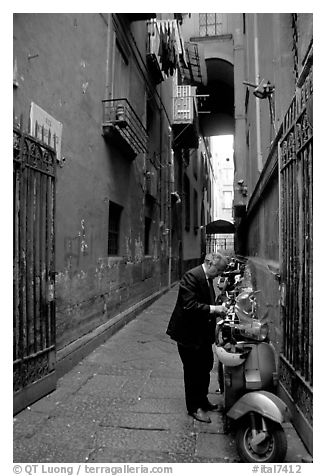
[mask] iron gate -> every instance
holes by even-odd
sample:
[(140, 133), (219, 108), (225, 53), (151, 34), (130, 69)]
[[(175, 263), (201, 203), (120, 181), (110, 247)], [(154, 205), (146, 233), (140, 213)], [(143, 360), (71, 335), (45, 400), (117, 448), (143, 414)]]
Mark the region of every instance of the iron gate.
[(280, 143), (279, 155), (280, 159), (280, 166), (281, 238), (281, 266), (283, 333), (284, 337), (283, 346), (283, 353), (280, 364), (280, 379), (283, 386), (289, 394), (308, 422), (312, 425), (313, 342), (312, 323), (312, 218), (312, 169), (313, 155), (312, 98), (313, 91), (312, 68), (307, 73), (305, 80), (293, 100), (283, 122), (283, 133)]
[(206, 253), (219, 252), (227, 252), (231, 254), (235, 253), (234, 252), (234, 235), (222, 235), (207, 234), (206, 237)]
[(13, 340), (14, 414), (55, 388), (55, 305), (54, 294), (55, 246), (54, 242), (55, 232), (55, 192), (56, 154), (54, 149), (49, 146), (52, 135), (48, 133), (48, 145), (44, 141), (45, 134), (43, 128), (41, 141), (23, 132), (22, 120), (20, 125), (13, 128), (13, 160), (14, 178), (13, 183), (14, 205), (14, 284)]

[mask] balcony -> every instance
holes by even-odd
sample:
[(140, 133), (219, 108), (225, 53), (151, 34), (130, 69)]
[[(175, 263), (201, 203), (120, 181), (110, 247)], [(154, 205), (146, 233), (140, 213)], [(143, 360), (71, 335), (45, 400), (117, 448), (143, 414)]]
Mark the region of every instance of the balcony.
[(195, 92), (196, 88), (189, 86), (177, 86), (177, 94), (174, 98), (173, 111), (173, 121), (172, 126), (174, 138), (174, 148), (192, 148), (197, 149), (199, 143), (198, 116)]
[(147, 151), (147, 142), (148, 138), (146, 130), (136, 113), (129, 102), (126, 98), (119, 98), (121, 99), (104, 100), (102, 101), (103, 107), (103, 125), (102, 123), (103, 136), (127, 154), (133, 159), (140, 153)]

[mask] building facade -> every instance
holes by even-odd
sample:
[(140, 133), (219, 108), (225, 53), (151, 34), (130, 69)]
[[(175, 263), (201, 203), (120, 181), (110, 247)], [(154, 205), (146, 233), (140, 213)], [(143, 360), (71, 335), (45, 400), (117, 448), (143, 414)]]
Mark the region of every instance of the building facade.
[(294, 424), (312, 454), (312, 155), (313, 27), (312, 14), (258, 13), (199, 13), (188, 16), (184, 23), (185, 36), (200, 46), (207, 68), (207, 84), (198, 88), (198, 94), (203, 96), (198, 111), (206, 111), (201, 121), (206, 136), (234, 134), (234, 193), (233, 216), (236, 227), (235, 240), (235, 252), (248, 257), (253, 287), (261, 292), (257, 296), (261, 315), (269, 322), (270, 336), (278, 355), (279, 371), (279, 392), (291, 408)]
[[(312, 136), (312, 97), (313, 27), (312, 14), (243, 14), (241, 31), (236, 32), (239, 50), (237, 69), (238, 92), (235, 105), (241, 116), (241, 126), (235, 134), (235, 147), (238, 153), (235, 158), (235, 204), (234, 211), (237, 228), (237, 251), (249, 258), (253, 283), (261, 292), (257, 295), (261, 313), (269, 321), (270, 335), (279, 357), (279, 392), (291, 409), (294, 424), (312, 455), (312, 343)], [(242, 193), (245, 186), (246, 194)]]
[[(186, 261), (199, 261), (202, 247), (198, 227), (209, 216), (210, 202), (206, 184), (210, 179), (209, 159), (204, 167), (200, 161), (201, 148), (207, 146), (196, 125), (196, 104), (195, 85), (183, 85), (181, 71), (188, 71), (182, 37), (182, 16), (178, 14), (59, 14), (37, 14), (14, 14), (14, 168), (15, 176), (14, 199), (15, 206), (14, 311), (14, 382), (16, 411), (53, 388), (57, 376), (67, 369), (178, 279)], [(179, 253), (192, 245), (192, 256)]]

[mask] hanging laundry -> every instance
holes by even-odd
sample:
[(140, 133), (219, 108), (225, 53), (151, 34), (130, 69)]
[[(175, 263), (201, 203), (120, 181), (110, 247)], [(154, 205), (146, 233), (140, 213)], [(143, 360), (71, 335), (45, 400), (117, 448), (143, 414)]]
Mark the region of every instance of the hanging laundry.
[(182, 49), (182, 44), (176, 20), (159, 20), (157, 22), (159, 29), (160, 40), (159, 44), (158, 55), (160, 59), (161, 67), (166, 76), (173, 76), (173, 75), (179, 64), (179, 49), (183, 50)]

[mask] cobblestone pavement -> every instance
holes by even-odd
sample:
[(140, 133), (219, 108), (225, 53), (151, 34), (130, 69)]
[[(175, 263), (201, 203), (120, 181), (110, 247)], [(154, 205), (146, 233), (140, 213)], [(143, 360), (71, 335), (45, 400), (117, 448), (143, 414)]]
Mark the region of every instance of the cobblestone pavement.
[[(199, 423), (187, 415), (185, 407), (182, 369), (175, 343), (164, 333), (175, 302), (178, 286), (174, 286), (121, 330), (100, 346), (58, 381), (57, 389), (14, 417), (13, 462), (46, 463), (125, 463), (174, 463), (195, 462), (204, 463), (239, 462), (232, 435), (223, 433), (222, 414), (211, 412), (212, 424)], [(295, 430), (289, 423), (286, 427), (288, 442), (287, 462), (301, 462), (307, 453)], [(221, 404), (221, 397), (216, 392), (216, 374), (213, 368), (210, 389), (210, 401)]]

